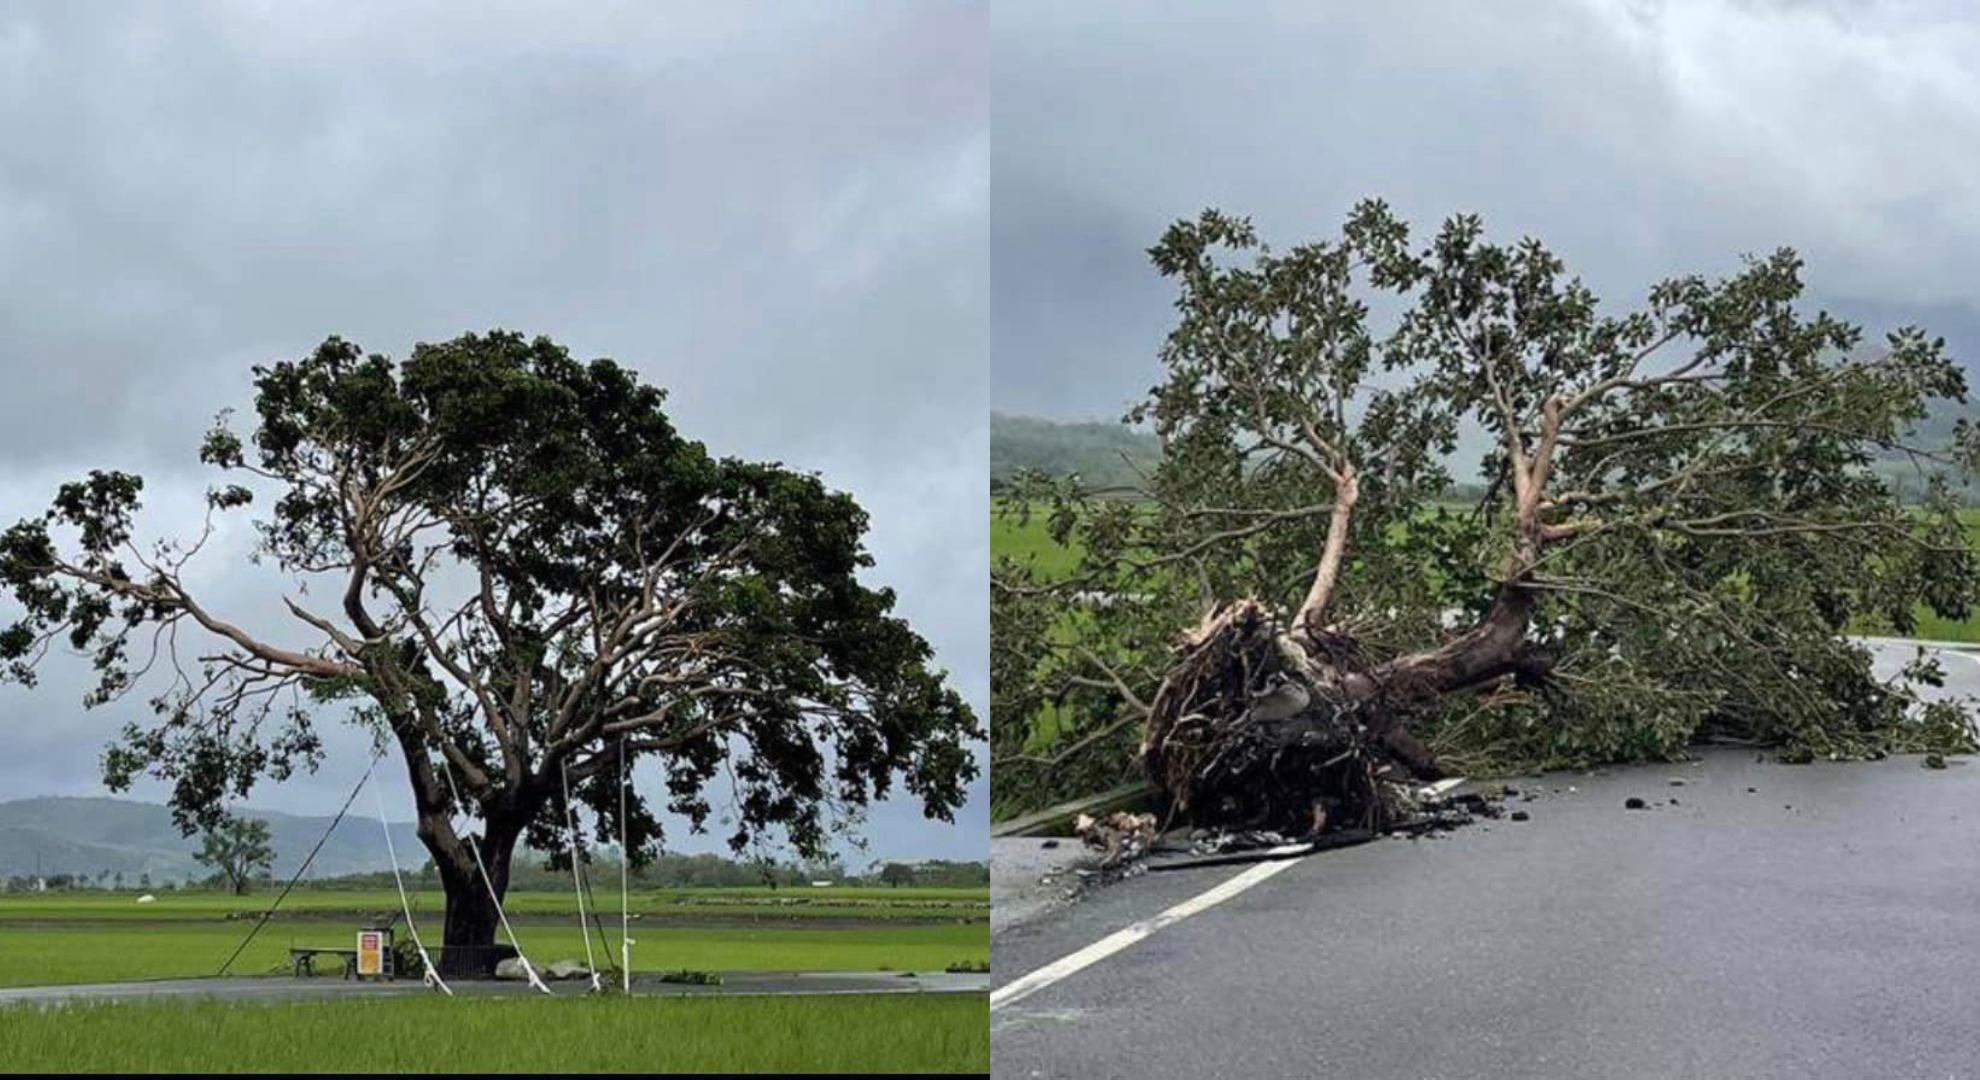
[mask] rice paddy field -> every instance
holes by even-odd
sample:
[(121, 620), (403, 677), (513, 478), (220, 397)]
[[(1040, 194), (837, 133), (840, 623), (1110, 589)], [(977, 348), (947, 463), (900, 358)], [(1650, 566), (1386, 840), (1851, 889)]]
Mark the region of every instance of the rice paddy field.
[(1029, 562), (1041, 576), (1049, 579), (1066, 576), (1077, 566), (1080, 553), (1076, 546), (1061, 545), (1050, 536), (1044, 513), (1035, 513), (1021, 525), (1016, 516), (1003, 513), (993, 504), (991, 520), (991, 555), (993, 562), (1007, 556), (1021, 562)]
[[(710, 888), (638, 890), (628, 894), (628, 910), (644, 918), (730, 919), (754, 921), (825, 920), (948, 922), (987, 918), (988, 896), (984, 888)], [(159, 892), (151, 904), (135, 905), (133, 891), (0, 895), (0, 923), (40, 918), (75, 919), (206, 920), (252, 918), (272, 906), (273, 895), (259, 892), (244, 896), (202, 891)], [(368, 916), (399, 911), (400, 902), (395, 890), (296, 890), (280, 905), (284, 916)], [(573, 892), (518, 891), (504, 902), (509, 915), (571, 915), (576, 910)], [(413, 913), (438, 918), (444, 907), (443, 893), (427, 888), (409, 894)], [(618, 895), (600, 887), (599, 899), (617, 919)]]
[[(752, 997), (405, 997), (275, 1002), (219, 1002), (172, 998), (63, 1005), (0, 1005), (0, 1071), (370, 1072), (401, 1071), (985, 1072), (989, 1065), (987, 999), (982, 993)], [(988, 889), (669, 889), (641, 891), (628, 898), (634, 971), (934, 971), (989, 962)], [(130, 892), (0, 895), (0, 987), (213, 976), (272, 902), (272, 896), (163, 891), (142, 905)], [(290, 895), (229, 971), (287, 981), (290, 945), (351, 946), (357, 927), (387, 923), (400, 907), (394, 891), (298, 891)], [(523, 951), (539, 964), (587, 956), (572, 892), (517, 892), (506, 903)], [(620, 925), (615, 895), (591, 937), (593, 949), (617, 957)], [(438, 937), (442, 896), (425, 890), (413, 897), (414, 919), (426, 935)], [(341, 975), (319, 967), (318, 979)]]
[[(915, 888), (803, 890), (767, 889), (656, 889), (630, 897), (634, 971), (846, 970), (939, 971), (952, 964), (988, 961), (988, 890)], [(207, 892), (164, 892), (145, 905), (128, 892), (0, 895), (0, 987), (205, 976), (215, 974), (273, 900), (267, 895), (234, 896)], [(230, 974), (263, 974), (285, 970), (291, 945), (349, 945), (358, 926), (385, 924), (400, 909), (395, 892), (298, 891), (290, 896), (231, 968)], [(523, 951), (538, 963), (587, 955), (572, 893), (518, 892), (506, 904)], [(438, 892), (420, 892), (413, 897), (414, 920), (423, 933), (437, 939), (443, 900)], [(602, 916), (604, 945), (593, 929), (592, 948), (618, 951), (619, 920), (615, 896)]]
[(701, 998), (423, 998), (275, 1004), (224, 1004), (175, 1001), (73, 1005), (53, 1010), (14, 1006), (0, 1011), (0, 1070), (15, 1072), (552, 1072), (707, 1072), (986, 1073), (990, 1062), (987, 998), (946, 994)]

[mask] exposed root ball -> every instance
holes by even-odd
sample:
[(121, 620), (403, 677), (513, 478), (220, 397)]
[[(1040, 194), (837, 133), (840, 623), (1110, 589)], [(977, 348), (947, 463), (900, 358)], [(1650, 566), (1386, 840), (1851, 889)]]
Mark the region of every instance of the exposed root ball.
[(1140, 754), (1145, 771), (1179, 814), (1198, 824), (1312, 835), (1330, 828), (1382, 829), (1397, 815), (1390, 789), (1390, 752), (1370, 733), (1371, 701), (1347, 691), (1342, 678), (1367, 669), (1352, 638), (1337, 633), (1290, 631), (1264, 606), (1248, 598), (1220, 607), (1180, 640), (1175, 664), (1155, 697)]

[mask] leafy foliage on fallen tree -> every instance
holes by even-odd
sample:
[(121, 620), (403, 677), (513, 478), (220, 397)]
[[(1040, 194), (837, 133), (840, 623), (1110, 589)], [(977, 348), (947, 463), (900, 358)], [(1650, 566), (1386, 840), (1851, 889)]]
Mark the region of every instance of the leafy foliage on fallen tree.
[[(1832, 758), (1974, 748), (1970, 712), (1919, 697), (1941, 674), (1925, 660), (1882, 682), (1844, 629), (1868, 623), (1909, 631), (1920, 608), (1963, 619), (1980, 593), (1980, 573), (1949, 488), (1980, 460), (1980, 436), (1962, 421), (1943, 445), (1918, 445), (1911, 434), (1935, 403), (1966, 403), (1966, 377), (1938, 340), (1906, 327), (1867, 347), (1858, 328), (1803, 304), (1802, 261), (1783, 249), (1716, 281), (1689, 275), (1657, 285), (1640, 308), (1613, 314), (1537, 240), (1491, 244), (1476, 217), (1457, 216), (1420, 244), (1381, 201), (1357, 205), (1338, 237), (1274, 252), (1245, 220), (1212, 211), (1172, 226), (1150, 256), (1178, 287), (1176, 324), (1160, 354), (1165, 377), (1126, 417), (1153, 427), (1165, 451), (1135, 500), (1083, 490), (1078, 478), (1021, 477), (1000, 513), (1044, 516), (1053, 536), (1083, 552), (1075, 572), (1052, 579), (1010, 560), (993, 574), (993, 798), (1006, 811), (1145, 774), (1194, 816), (1296, 828), (1383, 815), (1377, 782), (1466, 771), (1666, 758), (1699, 741), (1742, 741)], [(1482, 495), (1459, 507), (1446, 501), (1461, 429), (1486, 434)], [(1923, 505), (1904, 505), (1890, 483), (1890, 456), (1908, 461)]]

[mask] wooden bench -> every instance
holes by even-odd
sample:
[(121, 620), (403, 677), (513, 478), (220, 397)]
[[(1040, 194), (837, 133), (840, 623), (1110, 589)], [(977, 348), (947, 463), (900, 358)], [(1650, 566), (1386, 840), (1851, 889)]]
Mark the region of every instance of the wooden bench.
[(294, 977), (314, 976), (314, 961), (317, 956), (326, 955), (341, 957), (343, 962), (343, 979), (354, 979), (357, 975), (358, 953), (357, 948), (291, 946), (289, 951)]

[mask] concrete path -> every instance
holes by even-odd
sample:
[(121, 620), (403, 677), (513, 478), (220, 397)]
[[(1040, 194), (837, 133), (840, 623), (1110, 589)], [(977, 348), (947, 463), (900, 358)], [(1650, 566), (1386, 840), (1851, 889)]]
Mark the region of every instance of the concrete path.
[[(237, 1001), (327, 1000), (436, 994), (417, 980), (370, 982), (324, 977), (302, 979), (272, 976), (161, 980), (84, 985), (0, 988), (0, 1006), (19, 1004), (58, 1005), (87, 1000), (133, 1001), (171, 998)], [(651, 975), (633, 977), (635, 996), (790, 995), (895, 993), (984, 993), (989, 987), (990, 975), (969, 973), (827, 972), (749, 972), (724, 973), (722, 986), (706, 986), (666, 983)], [(525, 983), (477, 981), (449, 984), (459, 996), (511, 996), (535, 993)], [(581, 996), (589, 991), (588, 979), (547, 984), (559, 996)]]
[[(993, 1072), (1006, 1077), (1195, 1076), (1980, 1077), (1980, 794), (1980, 761), (1956, 758), (1947, 770), (1922, 769), (1918, 758), (1786, 766), (1750, 751), (1715, 751), (1694, 763), (1543, 777), (1527, 822), (1485, 822), (1434, 840), (1391, 839), (1302, 859), (1244, 882), (1245, 866), (1146, 874), (998, 925), (993, 936)], [(1980, 661), (1948, 653), (1949, 692), (1980, 693)], [(1896, 668), (1906, 650), (1890, 647), (1879, 668)], [(1625, 810), (1629, 796), (1648, 800), (1650, 809)]]

